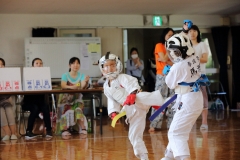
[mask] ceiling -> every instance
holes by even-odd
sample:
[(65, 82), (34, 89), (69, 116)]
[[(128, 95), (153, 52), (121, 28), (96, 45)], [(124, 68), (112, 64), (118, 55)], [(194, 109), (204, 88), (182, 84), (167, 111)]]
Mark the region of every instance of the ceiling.
[(172, 14), (185, 15), (235, 15), (240, 13), (240, 0), (0, 0), (0, 14), (125, 14), (144, 15), (149, 14), (170, 15)]

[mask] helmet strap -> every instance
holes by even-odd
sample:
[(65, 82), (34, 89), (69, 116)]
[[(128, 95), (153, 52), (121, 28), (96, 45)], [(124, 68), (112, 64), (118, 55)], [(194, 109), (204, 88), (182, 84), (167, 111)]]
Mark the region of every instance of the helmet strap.
[(184, 27), (182, 31), (185, 33), (188, 33), (189, 30), (185, 30)]

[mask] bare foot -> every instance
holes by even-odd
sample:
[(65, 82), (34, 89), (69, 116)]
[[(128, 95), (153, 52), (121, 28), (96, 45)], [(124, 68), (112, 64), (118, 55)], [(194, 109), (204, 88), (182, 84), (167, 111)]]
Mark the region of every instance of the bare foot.
[(150, 132), (154, 132), (156, 130), (154, 128), (150, 128), (149, 131)]
[(71, 133), (67, 131), (63, 131), (65, 132), (62, 132), (62, 136), (71, 136)]

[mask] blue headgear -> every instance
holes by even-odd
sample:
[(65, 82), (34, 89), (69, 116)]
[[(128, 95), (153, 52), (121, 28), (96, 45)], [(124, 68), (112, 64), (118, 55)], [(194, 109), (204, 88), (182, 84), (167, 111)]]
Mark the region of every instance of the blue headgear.
[(188, 19), (184, 20), (184, 24), (187, 23), (188, 23), (188, 28), (190, 29), (191, 28), (193, 24), (191, 20), (186, 20)]
[(182, 22), (185, 23), (183, 24), (188, 23), (188, 30), (185, 30), (183, 27), (183, 32), (186, 33), (187, 33), (192, 26), (193, 24), (191, 20), (190, 20), (187, 19)]

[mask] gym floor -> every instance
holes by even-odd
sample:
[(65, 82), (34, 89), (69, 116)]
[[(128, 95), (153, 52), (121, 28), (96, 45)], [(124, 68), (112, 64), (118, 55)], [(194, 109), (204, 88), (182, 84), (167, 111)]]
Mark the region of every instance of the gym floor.
[[(73, 134), (69, 139), (64, 139), (60, 136), (55, 136), (51, 139), (47, 139), (44, 137), (40, 137), (30, 140), (25, 140), (24, 136), (19, 136), (19, 140), (3, 141), (0, 142), (0, 159), (3, 160), (34, 160), (75, 160), (73, 159), (83, 160), (137, 160), (133, 152), (132, 146), (128, 139), (128, 126), (125, 124), (123, 118), (113, 129), (110, 125), (111, 121), (106, 115), (103, 119), (103, 135), (100, 135), (99, 123), (97, 119), (94, 123), (94, 133), (86, 135)], [(240, 140), (239, 136), (240, 130), (240, 111), (220, 111), (218, 112), (209, 112), (208, 119), (208, 123), (209, 127), (208, 131), (200, 131), (201, 120), (201, 116), (199, 117), (190, 134), (189, 143), (192, 160), (237, 160), (240, 156)], [(144, 133), (144, 140), (148, 150), (150, 160), (159, 160), (164, 156), (164, 152), (168, 142), (166, 123), (166, 117), (164, 117), (163, 125), (162, 129), (151, 134), (148, 132), (149, 126), (149, 122), (147, 118), (147, 122), (146, 129)], [(42, 126), (42, 121), (38, 120), (36, 124), (34, 132), (37, 133), (41, 133)]]

